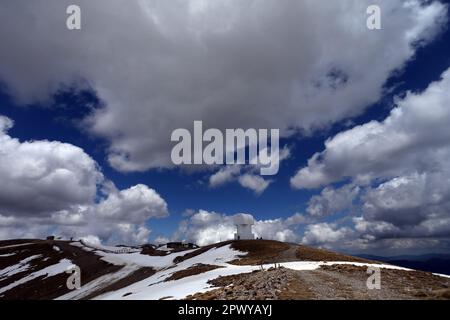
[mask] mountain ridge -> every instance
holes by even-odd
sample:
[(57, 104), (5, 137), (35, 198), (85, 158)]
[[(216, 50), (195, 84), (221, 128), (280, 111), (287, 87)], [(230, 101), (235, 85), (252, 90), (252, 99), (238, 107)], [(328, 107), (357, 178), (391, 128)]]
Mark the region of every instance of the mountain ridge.
[[(149, 245), (138, 247), (105, 247), (77, 241), (27, 239), (0, 241), (0, 299), (178, 299), (431, 299), (441, 299), (450, 298), (450, 279), (429, 273), (411, 270), (380, 262), (300, 245), (269, 240), (250, 240), (228, 241), (197, 248), (173, 248), (173, 244), (154, 248)], [(81, 271), (81, 289), (69, 290), (66, 286), (68, 263), (79, 266)], [(368, 277), (367, 270), (370, 266), (380, 268), (382, 278), (389, 280), (382, 282), (382, 290), (368, 290), (366, 283)]]
[(439, 273), (443, 274), (450, 275), (450, 254), (443, 254), (429, 253), (431, 254), (413, 255), (407, 255), (391, 256), (387, 257), (372, 255), (366, 255), (362, 254), (356, 256), (363, 258), (380, 261), (408, 268), (424, 271), (435, 273)]

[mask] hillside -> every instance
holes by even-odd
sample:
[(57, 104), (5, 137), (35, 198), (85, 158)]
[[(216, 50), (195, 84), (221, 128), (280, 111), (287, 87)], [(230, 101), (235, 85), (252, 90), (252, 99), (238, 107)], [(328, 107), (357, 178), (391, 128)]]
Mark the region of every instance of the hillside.
[[(426, 272), (416, 271), (378, 262), (299, 245), (266, 240), (228, 241), (198, 248), (172, 249), (167, 246), (157, 248), (153, 246), (137, 247), (115, 247), (95, 246), (84, 241), (32, 240), (0, 241), (0, 299), (216, 299), (446, 299), (450, 298), (450, 278)], [(381, 268), (381, 290), (369, 290), (366, 285), (368, 265)], [(81, 269), (81, 289), (69, 290), (65, 284), (69, 275), (66, 270), (75, 264)]]
[(361, 257), (385, 262), (408, 268), (442, 274), (450, 275), (450, 254), (426, 254), (424, 255), (410, 255), (389, 257), (385, 257), (369, 255), (362, 255)]

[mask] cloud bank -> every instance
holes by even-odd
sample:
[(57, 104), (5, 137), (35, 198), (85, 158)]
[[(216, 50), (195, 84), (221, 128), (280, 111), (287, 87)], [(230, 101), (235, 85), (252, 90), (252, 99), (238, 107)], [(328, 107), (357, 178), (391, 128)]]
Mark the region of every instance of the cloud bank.
[[(181, 222), (176, 232), (172, 235), (172, 239), (177, 240), (191, 241), (200, 245), (204, 245), (233, 239), (236, 228), (233, 221), (234, 215), (228, 215), (211, 211), (199, 210), (186, 219)], [(301, 217), (301, 215), (295, 215), (286, 219), (281, 218), (268, 220), (260, 220), (254, 219), (255, 223), (253, 227), (253, 232), (256, 237), (260, 237), (267, 239), (290, 242), (295, 242), (300, 240), (295, 228), (306, 222)]]
[(145, 224), (148, 219), (168, 216), (167, 204), (156, 191), (142, 184), (118, 191), (113, 184), (105, 178), (96, 162), (80, 148), (73, 145), (56, 141), (20, 141), (7, 133), (13, 127), (13, 120), (0, 115), (0, 179), (2, 183), (0, 190), (0, 238), (44, 237), (55, 232), (59, 235), (70, 237), (81, 237), (90, 236), (106, 242), (147, 242), (150, 231)]
[(70, 32), (65, 27), (65, 9), (71, 2), (66, 0), (55, 2), (18, 0), (2, 2), (0, 6), (0, 38), (2, 42), (0, 77), (7, 89), (19, 104), (46, 102), (63, 86), (90, 86), (104, 102), (104, 107), (93, 111), (85, 120), (85, 125), (92, 134), (103, 137), (108, 141), (108, 160), (112, 167), (124, 172), (172, 166), (170, 159), (170, 134), (174, 128), (191, 128), (194, 120), (202, 120), (206, 127), (220, 128), (279, 128), (284, 138), (298, 130), (304, 133), (361, 113), (381, 96), (383, 85), (393, 71), (400, 69), (414, 54), (417, 47), (431, 41), (446, 23), (446, 7), (438, 2), (377, 0), (383, 12), (383, 31), (369, 32), (366, 26), (366, 8), (375, 2), (367, 0), (348, 0), (336, 2), (287, 0), (206, 2), (201, 0), (167, 2), (163, 0), (125, 2), (121, 0), (77, 1), (82, 11), (82, 31)]
[(450, 231), (450, 170), (447, 162), (450, 157), (450, 108), (450, 70), (447, 70), (439, 81), (433, 83), (423, 92), (408, 92), (404, 98), (397, 99), (397, 105), (383, 122), (373, 121), (340, 133), (326, 141), (324, 150), (310, 158), (307, 166), (299, 170), (291, 180), (292, 186), (296, 188), (315, 188), (337, 182), (341, 183), (350, 179), (351, 183), (337, 189), (329, 187), (325, 188), (320, 195), (312, 198), (308, 210), (310, 214), (317, 215), (332, 214), (344, 209), (350, 210), (355, 201), (358, 207), (352, 209), (356, 216), (353, 220), (357, 234), (365, 246), (376, 240), (403, 239), (403, 245), (413, 245), (414, 241), (432, 240), (448, 242)]

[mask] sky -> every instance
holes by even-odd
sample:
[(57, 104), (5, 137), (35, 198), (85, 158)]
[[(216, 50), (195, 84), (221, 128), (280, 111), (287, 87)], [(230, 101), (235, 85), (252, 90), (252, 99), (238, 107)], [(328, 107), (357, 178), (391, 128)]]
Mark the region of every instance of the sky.
[[(51, 233), (65, 238), (84, 238), (96, 243), (115, 244), (161, 243), (173, 240), (191, 241), (203, 245), (234, 237), (233, 216), (242, 212), (254, 216), (253, 230), (257, 237), (305, 244), (344, 252), (386, 255), (450, 252), (450, 39), (448, 2), (442, 1), (368, 1), (364, 0), (320, 1), (232, 0), (209, 2), (202, 0), (102, 0), (52, 1), (0, 0), (0, 239), (45, 237)], [(253, 165), (175, 166), (171, 160), (171, 132), (178, 128), (192, 129), (195, 120), (202, 120), (204, 128), (280, 129), (280, 171), (274, 176), (261, 176)], [(68, 30), (66, 7), (76, 3), (81, 9), (81, 30)], [(374, 3), (381, 8), (381, 30), (368, 30), (366, 8)]]

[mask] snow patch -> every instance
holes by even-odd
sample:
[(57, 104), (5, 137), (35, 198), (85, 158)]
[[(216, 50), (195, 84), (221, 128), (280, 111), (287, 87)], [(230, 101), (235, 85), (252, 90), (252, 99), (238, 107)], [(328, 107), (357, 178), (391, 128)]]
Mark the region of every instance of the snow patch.
[(17, 253), (11, 253), (7, 254), (2, 254), (1, 253), (0, 258), (5, 257), (7, 257), (15, 255)]
[(45, 278), (47, 278), (64, 272), (74, 265), (71, 260), (65, 259), (61, 259), (58, 263), (47, 267), (32, 273), (4, 287), (0, 288), (0, 294), (9, 290), (15, 287), (25, 283), (42, 276)]
[(80, 289), (71, 291), (57, 298), (56, 300), (76, 300), (81, 299), (98, 290), (103, 288), (112, 283), (128, 276), (140, 268), (139, 266), (135, 265), (129, 265), (125, 266), (116, 272), (104, 275), (82, 286)]
[(152, 267), (156, 269), (162, 269), (173, 265), (173, 261), (176, 257), (181, 256), (195, 250), (189, 250), (162, 256), (151, 256), (139, 253), (122, 254), (118, 254), (101, 252), (97, 252), (97, 254), (101, 255), (103, 260), (109, 263), (116, 265), (122, 265), (133, 264), (138, 265), (144, 267)]
[(115, 253), (117, 254), (124, 253), (128, 253), (138, 252), (142, 251), (139, 249), (128, 247), (107, 246), (96, 244), (91, 243), (84, 240), (80, 240), (81, 244), (85, 246), (93, 249), (111, 253)]
[(397, 270), (412, 271), (412, 269), (405, 268), (392, 265), (385, 264), (365, 263), (353, 262), (333, 261), (329, 262), (317, 261), (293, 261), (295, 262), (276, 263), (288, 269), (303, 271), (316, 270), (322, 266), (343, 265), (352, 265), (362, 267), (375, 267), (380, 268)]
[(18, 273), (23, 272), (28, 270), (28, 269), (32, 266), (28, 263), (34, 260), (39, 258), (43, 256), (40, 254), (38, 255), (34, 255), (26, 258), (20, 261), (18, 264), (7, 267), (1, 270), (0, 274), (0, 278), (6, 278)]
[[(211, 249), (203, 253), (181, 262), (173, 267), (164, 269), (148, 278), (116, 291), (103, 294), (95, 299), (109, 299), (154, 300), (166, 297), (170, 297), (170, 299), (182, 299), (188, 295), (213, 289), (207, 282), (220, 276), (250, 272), (259, 268), (259, 266), (237, 266), (228, 264), (228, 262), (236, 259), (244, 253), (233, 249), (229, 245)], [(164, 280), (168, 278), (175, 272), (189, 268), (200, 263), (217, 265), (223, 267), (200, 274), (172, 281), (165, 282)], [(184, 255), (190, 251), (184, 251), (178, 255)], [(162, 257), (151, 257), (156, 259), (166, 258), (167, 256)], [(170, 254), (172, 261), (176, 254)], [(133, 293), (128, 295), (124, 297), (127, 293)]]
[(19, 247), (31, 245), (36, 243), (25, 243), (23, 244), (19, 244), (11, 245), (0, 247), (0, 249), (17, 248), (15, 247)]
[(450, 278), (450, 275), (443, 274), (437, 273), (431, 273), (434, 275), (446, 278)]

